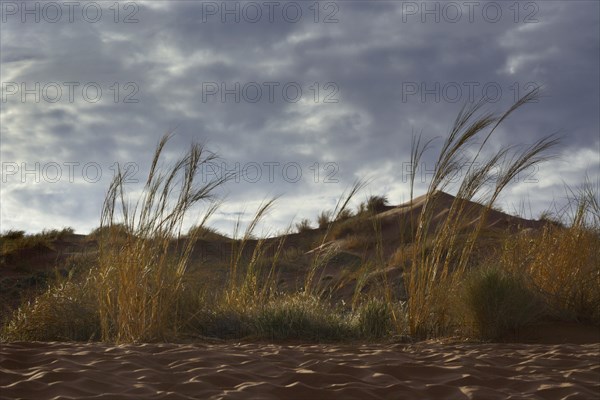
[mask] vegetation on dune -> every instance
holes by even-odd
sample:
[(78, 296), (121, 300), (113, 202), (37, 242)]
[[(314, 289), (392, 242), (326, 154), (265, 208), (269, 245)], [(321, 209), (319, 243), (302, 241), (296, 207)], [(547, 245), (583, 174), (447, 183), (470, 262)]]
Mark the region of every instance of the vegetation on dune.
[(600, 207), (596, 190), (588, 183), (577, 192), (570, 192), (570, 209), (566, 209), (560, 223), (547, 223), (541, 231), (508, 238), (505, 242), (500, 255), (502, 266), (510, 272), (527, 276), (533, 289), (542, 295), (555, 317), (596, 324), (600, 324), (600, 264)]
[(520, 274), (512, 274), (499, 267), (484, 267), (477, 270), (470, 271), (462, 283), (462, 290), (459, 295), (464, 307), (458, 309), (464, 311), (459, 317), (464, 319), (464, 328), (473, 327), (475, 334), (482, 338), (492, 340), (498, 340), (517, 337), (520, 330), (538, 321), (544, 313), (543, 304), (536, 295), (527, 285), (525, 276)]
[(309, 219), (305, 218), (295, 224), (298, 233), (308, 232), (309, 231), (313, 229), (311, 225), (311, 223)]
[(55, 283), (46, 291), (32, 300), (24, 303), (17, 309), (6, 323), (3, 329), (2, 339), (10, 341), (83, 341), (100, 339), (100, 323), (97, 299), (94, 294), (90, 279), (77, 282), (62, 280)]
[[(501, 123), (522, 106), (538, 98), (539, 92), (535, 89), (519, 100), (503, 114), (497, 115), (487, 113), (477, 115), (486, 103), (485, 99), (473, 105), (463, 108), (457, 117), (449, 135), (443, 144), (436, 163), (437, 167), (427, 190), (425, 203), (416, 223), (417, 229), (410, 271), (407, 279), (409, 328), (412, 335), (423, 337), (448, 334), (455, 327), (451, 317), (450, 300), (456, 296), (465, 272), (473, 266), (471, 262), (485, 225), (486, 218), (501, 193), (519, 173), (548, 159), (547, 151), (557, 144), (557, 139), (550, 135), (525, 148), (506, 147), (491, 153), (489, 157), (484, 157), (490, 139)], [(439, 193), (451, 184), (460, 171), (467, 171), (458, 185), (457, 193), (443, 222), (434, 227), (433, 220)], [(478, 216), (479, 223), (464, 234), (462, 224), (468, 211), (466, 206), (468, 201), (481, 194), (484, 206)], [(411, 165), (418, 166), (423, 155), (428, 150), (429, 142), (422, 144), (418, 138), (413, 144)], [(491, 183), (490, 176), (492, 171), (500, 171)], [(414, 185), (416, 167), (411, 177), (411, 185)], [(470, 159), (466, 154), (474, 154)]]
[[(275, 238), (256, 238), (254, 231), (277, 199), (265, 201), (242, 233), (240, 219), (230, 239), (205, 224), (220, 204), (214, 201), (214, 191), (231, 177), (198, 184), (196, 176), (201, 166), (216, 157), (196, 144), (168, 170), (158, 168), (168, 135), (159, 142), (142, 195), (132, 204), (124, 189), (128, 171), (119, 171), (110, 186), (103, 205), (101, 225), (87, 237), (97, 245), (99, 252), (68, 260), (86, 267), (73, 269), (78, 272), (58, 279), (44, 293), (18, 307), (3, 323), (2, 340), (102, 340), (112, 342), (160, 341), (204, 337), (318, 341), (379, 340), (409, 333), (414, 339), (457, 334), (487, 340), (513, 339), (526, 327), (548, 317), (600, 325), (600, 209), (597, 194), (590, 185), (571, 195), (572, 211), (563, 213), (558, 224), (549, 217), (543, 229), (489, 235), (486, 223), (500, 194), (520, 172), (549, 158), (548, 152), (558, 141), (548, 136), (526, 148), (504, 147), (485, 157), (492, 134), (513, 112), (538, 97), (534, 90), (501, 115), (479, 114), (485, 101), (462, 109), (438, 155), (437, 166), (419, 212), (400, 215), (396, 252), (384, 253), (384, 228), (380, 213), (389, 209), (386, 196), (369, 196), (353, 213), (348, 204), (366, 185), (361, 180), (341, 196), (334, 210), (319, 213), (315, 230), (306, 218)], [(217, 241), (226, 243), (230, 252), (223, 266), (224, 282), (218, 287), (204, 277), (213, 264), (192, 270), (192, 255), (196, 243)], [(1, 236), (3, 256), (36, 243), (48, 243), (71, 231), (49, 231), (37, 236), (14, 230)], [(335, 244), (341, 242), (347, 250), (369, 255), (337, 282), (327, 271), (342, 258)], [(293, 249), (294, 260), (303, 260), (300, 288), (284, 290), (280, 287), (282, 267)], [(180, 233), (185, 215), (199, 202), (207, 206), (200, 223), (184, 234)], [(418, 164), (431, 145), (416, 137), (412, 150), (411, 200)], [(345, 284), (352, 284), (353, 292), (348, 303), (333, 301), (332, 293)], [(390, 273), (397, 270), (406, 296), (391, 282)], [(454, 182), (458, 192), (454, 198), (442, 192)], [(288, 239), (304, 245), (302, 250), (287, 248)], [(457, 171), (468, 172), (456, 185)], [(477, 198), (483, 206), (474, 208), (471, 200)], [(438, 219), (440, 207), (446, 211), (444, 219)], [(491, 181), (491, 171), (502, 171)], [(476, 221), (465, 228), (465, 220)], [(289, 234), (293, 227), (301, 234)]]
[(60, 230), (55, 229), (49, 230), (44, 230), (40, 233), (34, 234), (26, 234), (25, 231), (15, 230), (10, 230), (0, 235), (0, 240), (1, 256), (7, 256), (16, 252), (33, 248), (40, 246), (48, 248), (52, 248), (52, 242), (56, 240), (60, 240), (70, 235), (74, 235), (74, 228), (66, 227)]
[(386, 196), (377, 196), (373, 195), (375, 196), (371, 196), (367, 199), (366, 206), (366, 211), (373, 213), (378, 213), (386, 210), (389, 202)]

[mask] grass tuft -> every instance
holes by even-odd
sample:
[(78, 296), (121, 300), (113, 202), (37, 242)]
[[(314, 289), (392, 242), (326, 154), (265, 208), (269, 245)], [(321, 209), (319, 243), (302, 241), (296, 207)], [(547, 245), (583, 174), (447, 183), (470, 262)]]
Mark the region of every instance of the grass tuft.
[(526, 283), (524, 277), (508, 273), (499, 267), (489, 267), (473, 271), (466, 277), (462, 294), (462, 301), (464, 305), (464, 316), (467, 322), (467, 326), (472, 325), (476, 333), (480, 338), (490, 340), (501, 340), (509, 338), (516, 338), (522, 329), (535, 323), (544, 315), (542, 304), (539, 299)]
[(353, 332), (348, 320), (326, 303), (317, 297), (303, 293), (293, 294), (274, 299), (261, 308), (254, 317), (256, 333), (261, 337), (276, 340), (284, 340), (331, 341), (338, 341), (346, 339), (352, 336)]
[(372, 297), (358, 307), (356, 314), (356, 321), (357, 329), (361, 337), (369, 339), (379, 339), (387, 336), (394, 332), (396, 325), (394, 322), (394, 314), (390, 302), (374, 297)]
[[(150, 171), (141, 196), (134, 206), (126, 199), (124, 184), (127, 180), (129, 171), (118, 171), (110, 186), (104, 202), (100, 230), (108, 232), (106, 236), (100, 235), (99, 246), (98, 269), (94, 275), (98, 301), (103, 341), (131, 342), (163, 340), (176, 334), (181, 322), (175, 309), (184, 290), (183, 282), (194, 240), (173, 240), (181, 238), (181, 227), (186, 213), (197, 203), (213, 200), (212, 191), (225, 182), (228, 176), (198, 184), (196, 178), (203, 164), (210, 163), (216, 156), (212, 153), (206, 153), (200, 144), (192, 144), (188, 153), (181, 158), (169, 169), (162, 170), (158, 167), (162, 152), (170, 137), (166, 135), (160, 141), (155, 152)], [(216, 210), (216, 206), (210, 206), (203, 221)]]
[(80, 283), (64, 281), (51, 285), (49, 289), (34, 299), (23, 304), (13, 312), (3, 329), (1, 337), (3, 341), (84, 341), (100, 339), (100, 323), (97, 300), (93, 295), (94, 291), (90, 279)]

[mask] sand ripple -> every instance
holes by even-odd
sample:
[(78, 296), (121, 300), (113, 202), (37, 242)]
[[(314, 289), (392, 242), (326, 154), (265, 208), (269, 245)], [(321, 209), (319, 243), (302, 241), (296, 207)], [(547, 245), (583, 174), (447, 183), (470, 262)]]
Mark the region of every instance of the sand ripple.
[(168, 344), (150, 344), (113, 346), (100, 344), (22, 343), (1, 344), (0, 359), (0, 399), (321, 399), (557, 399), (600, 399), (600, 344), (570, 345), (479, 344), (444, 344), (427, 342), (409, 345), (341, 345), (203, 344), (186, 345)]

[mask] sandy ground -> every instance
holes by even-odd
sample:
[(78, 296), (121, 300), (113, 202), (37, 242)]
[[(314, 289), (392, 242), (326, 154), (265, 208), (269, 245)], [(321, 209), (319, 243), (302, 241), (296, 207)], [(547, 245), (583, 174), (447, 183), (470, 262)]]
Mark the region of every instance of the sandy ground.
[(114, 346), (101, 344), (41, 343), (18, 343), (1, 344), (0, 361), (0, 399), (281, 399), (580, 399), (600, 399), (600, 343), (576, 345), (506, 344), (444, 344), (433, 342), (390, 345), (282, 345), (252, 343), (248, 344), (151, 344)]

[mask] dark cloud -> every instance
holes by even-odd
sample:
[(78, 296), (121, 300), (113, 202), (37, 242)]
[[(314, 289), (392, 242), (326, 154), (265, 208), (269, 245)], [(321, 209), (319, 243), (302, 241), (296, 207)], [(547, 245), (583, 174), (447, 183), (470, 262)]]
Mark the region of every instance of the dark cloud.
[[(271, 23), (263, 5), (261, 18), (254, 24), (251, 2), (229, 2), (229, 7), (240, 7), (240, 23), (213, 13), (222, 2), (136, 2), (127, 10), (122, 2), (118, 17), (104, 2), (95, 3), (104, 9), (101, 20), (92, 24), (78, 11), (70, 23), (65, 16), (57, 23), (21, 23), (18, 15), (2, 15), (8, 19), (0, 25), (1, 73), (5, 101), (1, 113), (2, 163), (98, 163), (105, 172), (102, 180), (91, 185), (80, 176), (75, 182), (61, 182), (61, 190), (43, 183), (33, 185), (11, 176), (2, 186), (2, 229), (55, 227), (57, 214), (81, 231), (93, 227), (114, 162), (135, 162), (142, 178), (157, 141), (165, 132), (176, 129), (167, 154), (171, 160), (182, 153), (193, 139), (204, 142), (227, 162), (227, 167), (250, 175), (223, 188), (230, 202), (214, 222), (221, 227), (230, 226), (232, 213), (258, 205), (263, 198), (284, 193), (284, 200), (270, 221), (280, 229), (295, 215), (313, 217), (322, 208), (332, 208), (336, 197), (357, 177), (373, 177), (372, 194), (387, 193), (395, 203), (406, 199), (405, 165), (409, 158), (411, 136), (418, 132), (429, 138), (446, 135), (458, 110), (467, 101), (486, 94), (499, 96), (487, 109), (501, 112), (533, 85), (543, 85), (545, 97), (506, 121), (492, 146), (529, 143), (557, 130), (564, 136), (559, 158), (537, 171), (538, 182), (518, 182), (503, 200), (509, 204), (529, 195), (536, 213), (562, 192), (563, 180), (575, 186), (583, 182), (586, 170), (592, 181), (598, 181), (600, 84), (599, 4), (595, 2), (518, 2), (478, 2), (469, 22), (469, 11), (463, 4), (458, 21), (453, 8), (463, 2), (391, 2), (353, 1), (319, 2), (319, 14), (315, 16), (314, 2), (295, 2), (303, 10), (299, 22), (291, 22), (293, 7), (285, 17), (281, 11), (288, 2), (280, 2)], [(39, 82), (41, 101), (8, 92), (25, 84), (29, 90)], [(298, 101), (291, 101), (281, 89), (299, 84), (303, 92)], [(36, 223), (17, 215), (20, 203), (35, 211)], [(230, 89), (240, 86), (240, 102), (231, 93), (221, 102), (221, 84)], [(62, 88), (62, 98), (53, 104), (46, 98), (55, 96), (53, 82)], [(290, 173), (298, 166), (303, 174), (297, 182)], [(75, 82), (72, 102), (67, 82)], [(218, 87), (219, 93), (206, 95), (206, 89)], [(94, 90), (99, 87), (103, 96), (94, 100)], [(422, 13), (437, 8), (439, 16)], [(128, 15), (139, 22), (122, 23)], [(493, 23), (498, 7), (503, 15)], [(256, 100), (256, 87), (260, 88), (262, 96)], [(256, 179), (256, 165), (260, 166), (260, 179)], [(322, 23), (327, 16), (338, 22)], [(577, 155), (577, 163), (564, 162)]]

